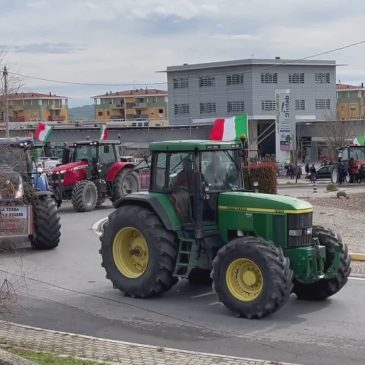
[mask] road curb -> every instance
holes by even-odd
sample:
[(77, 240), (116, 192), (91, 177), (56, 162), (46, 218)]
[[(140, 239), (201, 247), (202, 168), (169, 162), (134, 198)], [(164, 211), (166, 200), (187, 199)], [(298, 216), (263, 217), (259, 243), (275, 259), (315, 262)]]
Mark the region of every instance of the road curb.
[(352, 260), (355, 261), (365, 261), (365, 254), (359, 253), (351, 253), (349, 254)]
[(97, 360), (116, 363), (122, 365), (138, 364), (161, 365), (179, 365), (183, 364), (206, 365), (215, 365), (219, 364), (232, 365), (297, 365), (291, 363), (247, 358), (191, 351), (126, 342), (122, 341), (110, 340), (64, 332), (43, 329), (9, 322), (0, 320), (0, 343), (29, 348), (35, 351), (47, 352), (81, 358)]

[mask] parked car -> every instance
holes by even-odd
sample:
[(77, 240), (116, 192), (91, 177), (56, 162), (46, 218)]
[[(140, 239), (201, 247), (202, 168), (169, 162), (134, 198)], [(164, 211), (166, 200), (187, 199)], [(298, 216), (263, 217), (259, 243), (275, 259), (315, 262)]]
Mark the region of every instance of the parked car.
[[(326, 165), (318, 168), (316, 172), (316, 178), (317, 180), (322, 179), (331, 179), (332, 170), (333, 170), (335, 166), (333, 165)], [(310, 174), (309, 174), (304, 178), (309, 179), (310, 179)]]

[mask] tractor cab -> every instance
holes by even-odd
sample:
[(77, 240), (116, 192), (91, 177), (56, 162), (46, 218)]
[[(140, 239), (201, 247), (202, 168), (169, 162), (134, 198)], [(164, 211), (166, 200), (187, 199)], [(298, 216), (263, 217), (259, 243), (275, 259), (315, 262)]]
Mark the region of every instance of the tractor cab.
[(194, 140), (184, 145), (160, 143), (156, 142), (151, 145), (152, 157), (152, 171), (150, 192), (168, 194), (172, 201), (183, 222), (190, 223), (199, 221), (213, 223), (217, 222), (218, 200), (219, 194), (226, 191), (238, 191), (243, 189), (243, 181), (241, 171), (241, 163), (240, 156), (242, 148), (239, 143), (222, 143), (218, 145), (208, 141), (206, 144), (198, 144), (199, 148), (193, 149)]

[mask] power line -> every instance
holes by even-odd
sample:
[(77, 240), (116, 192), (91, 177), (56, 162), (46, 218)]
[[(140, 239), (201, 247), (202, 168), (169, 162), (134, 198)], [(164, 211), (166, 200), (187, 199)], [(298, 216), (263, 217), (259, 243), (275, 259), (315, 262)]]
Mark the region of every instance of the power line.
[(15, 72), (8, 71), (8, 73), (16, 76), (20, 76), (26, 78), (50, 82), (65, 84), (77, 85), (84, 86), (128, 86), (135, 85), (139, 86), (146, 85), (144, 86), (151, 85), (160, 85), (167, 84), (167, 82), (157, 82), (151, 83), (153, 82), (145, 83), (137, 83), (133, 82), (131, 83), (93, 83), (81, 82), (65, 81), (50, 79), (39, 77), (24, 74)]
[[(55, 83), (74, 85), (85, 86), (103, 86), (107, 87), (118, 86), (140, 86), (163, 85), (167, 85), (167, 82), (160, 82), (136, 83), (90, 83), (84, 82), (66, 81), (50, 79), (29, 75), (24, 74), (15, 72), (8, 71), (8, 73), (16, 76), (20, 76), (26, 78)], [(361, 41), (349, 44), (326, 51), (321, 52), (316, 54), (293, 60), (283, 61), (264, 68), (262, 70), (268, 70), (277, 67), (285, 65), (289, 63), (293, 63), (328, 54), (336, 52), (345, 49), (360, 45), (365, 43), (365, 39)], [(242, 73), (249, 73), (249, 71), (245, 71)]]

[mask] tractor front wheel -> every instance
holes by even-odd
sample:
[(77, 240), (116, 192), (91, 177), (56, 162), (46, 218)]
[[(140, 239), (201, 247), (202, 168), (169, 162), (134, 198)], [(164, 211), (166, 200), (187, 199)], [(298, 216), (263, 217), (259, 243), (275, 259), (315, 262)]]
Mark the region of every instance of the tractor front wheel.
[(213, 281), (213, 286), (217, 294), (220, 301), (228, 308), (238, 316), (248, 318), (261, 318), (270, 314), (281, 308), (288, 299), (292, 288), (292, 273), (290, 266), (289, 259), (284, 256), (282, 249), (277, 247), (271, 242), (258, 237), (243, 237), (235, 239), (220, 249), (213, 262), (213, 269), (211, 274)]
[(134, 172), (133, 172), (128, 168), (124, 168), (117, 176), (113, 184), (113, 191), (112, 200), (113, 202), (119, 199), (128, 194), (139, 191), (139, 182), (138, 175)]
[(335, 258), (336, 252), (336, 248), (341, 247), (339, 267), (333, 278), (329, 279), (322, 279), (316, 282), (308, 284), (302, 283), (294, 279), (294, 285), (293, 292), (297, 295), (298, 299), (319, 301), (324, 300), (338, 292), (346, 283), (351, 272), (351, 268), (350, 265), (351, 261), (346, 244), (342, 243), (341, 237), (335, 235), (335, 233), (320, 226), (313, 226), (313, 232), (312, 234), (314, 238), (318, 238), (320, 245), (326, 246), (326, 253), (325, 272), (331, 266)]
[(144, 298), (159, 295), (169, 290), (177, 281), (173, 275), (176, 261), (178, 248), (174, 234), (165, 229), (157, 215), (150, 210), (139, 206), (126, 205), (119, 208), (109, 216), (108, 222), (104, 224), (104, 231), (101, 237), (101, 246), (100, 253), (102, 257), (102, 265), (106, 271), (106, 277), (112, 281), (114, 287), (122, 291), (127, 296)]
[(30, 237), (32, 248), (40, 250), (45, 250), (52, 249), (58, 246), (60, 239), (60, 231), (61, 227), (60, 220), (58, 214), (56, 205), (53, 199), (49, 196), (42, 196), (40, 197), (36, 197), (33, 206), (33, 219), (34, 233)]
[(78, 212), (84, 212), (93, 210), (96, 206), (98, 197), (97, 187), (92, 181), (84, 180), (76, 183), (72, 191), (72, 196), (71, 198), (74, 209)]

